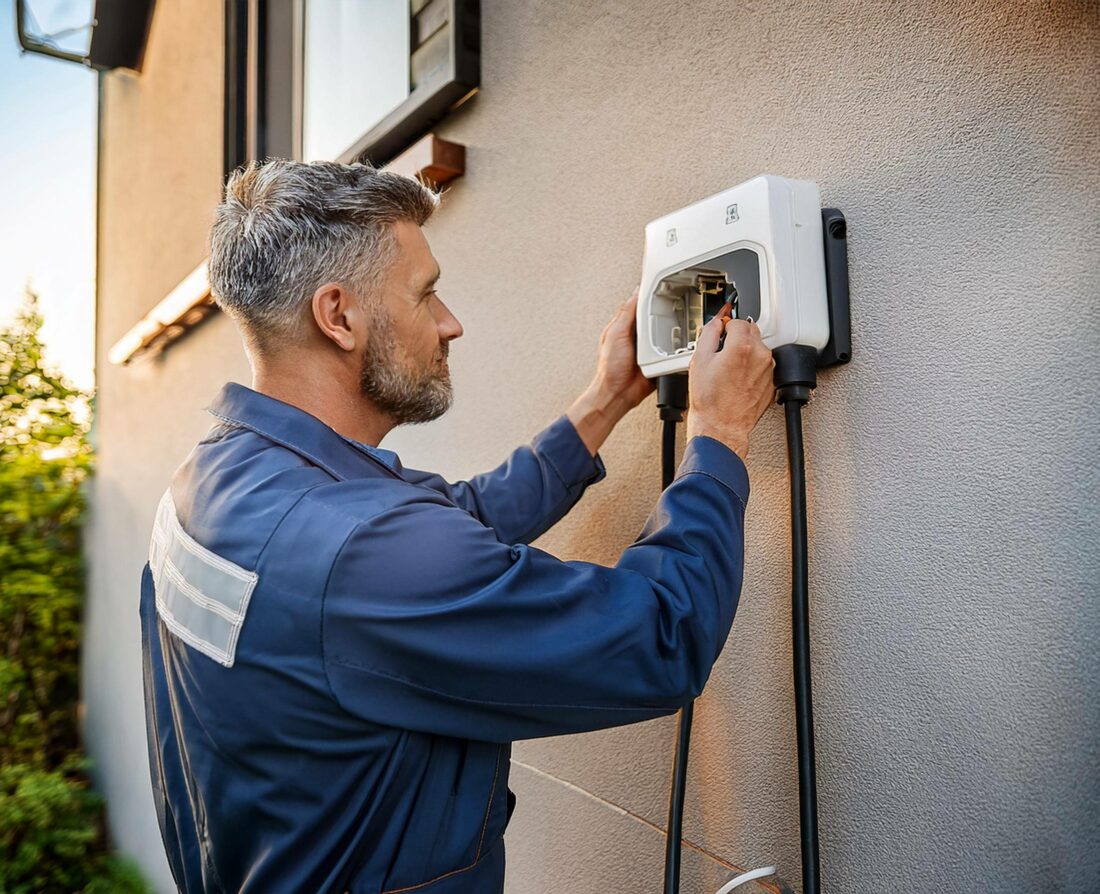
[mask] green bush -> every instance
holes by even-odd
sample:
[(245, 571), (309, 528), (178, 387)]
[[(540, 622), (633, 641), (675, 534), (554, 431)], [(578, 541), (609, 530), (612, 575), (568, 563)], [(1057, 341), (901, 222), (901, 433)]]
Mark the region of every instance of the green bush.
[(87, 786), (79, 764), (74, 763), (61, 770), (45, 771), (24, 764), (3, 768), (0, 772), (0, 889), (4, 894), (40, 894), (44, 892), (84, 892), (88, 894), (143, 894), (148, 889), (138, 871), (130, 864), (108, 854), (103, 846), (102, 802)]
[(135, 868), (108, 854), (101, 801), (89, 788), (79, 741), (78, 708), (78, 671), (84, 572), (80, 536), (85, 507), (83, 484), (93, 465), (88, 439), (89, 398), (45, 367), (36, 298), (31, 294), (14, 322), (0, 330), (0, 769), (0, 894), (69, 894), (73, 892), (142, 892), (148, 890)]

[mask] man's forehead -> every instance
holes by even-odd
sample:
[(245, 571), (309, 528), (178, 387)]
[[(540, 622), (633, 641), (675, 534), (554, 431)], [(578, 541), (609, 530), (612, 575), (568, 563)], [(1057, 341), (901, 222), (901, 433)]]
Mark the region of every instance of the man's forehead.
[(413, 288), (422, 289), (434, 283), (440, 277), (440, 268), (420, 227), (411, 222), (403, 221), (396, 225), (398, 240), (400, 247), (400, 260), (403, 264), (409, 283)]
[(427, 260), (411, 265), (409, 284), (416, 290), (421, 291), (430, 287), (439, 279), (441, 272), (438, 264), (433, 257), (429, 255)]

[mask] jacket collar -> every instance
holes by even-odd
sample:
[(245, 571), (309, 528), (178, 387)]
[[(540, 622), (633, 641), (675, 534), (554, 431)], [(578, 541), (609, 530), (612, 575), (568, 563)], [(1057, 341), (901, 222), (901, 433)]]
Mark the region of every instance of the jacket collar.
[(267, 439), (299, 454), (338, 479), (361, 478), (376, 470), (399, 478), (402, 468), (396, 453), (360, 443), (344, 437), (319, 419), (304, 411), (239, 384), (230, 382), (225, 384), (207, 411), (227, 423), (247, 428)]

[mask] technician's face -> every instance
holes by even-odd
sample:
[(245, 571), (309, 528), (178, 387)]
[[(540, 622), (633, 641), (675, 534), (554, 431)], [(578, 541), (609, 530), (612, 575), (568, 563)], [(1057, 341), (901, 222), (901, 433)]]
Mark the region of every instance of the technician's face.
[(439, 298), (435, 288), (440, 271), (421, 229), (413, 222), (400, 222), (393, 226), (397, 245), (394, 259), (382, 284), (380, 301), (371, 321), (360, 377), (361, 391), (398, 424), (424, 422), (437, 418), (450, 407), (452, 391), (447, 361), (449, 342), (463, 334), (461, 325)]

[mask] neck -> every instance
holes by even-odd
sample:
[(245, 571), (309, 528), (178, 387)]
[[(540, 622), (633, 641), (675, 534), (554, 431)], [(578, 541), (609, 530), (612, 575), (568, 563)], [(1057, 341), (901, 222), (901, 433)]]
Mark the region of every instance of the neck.
[(345, 364), (319, 363), (313, 358), (282, 357), (277, 363), (256, 357), (253, 364), (253, 389), (311, 414), (343, 436), (371, 446), (377, 446), (394, 425), (390, 417), (376, 408), (371, 401), (361, 394), (354, 372)]

